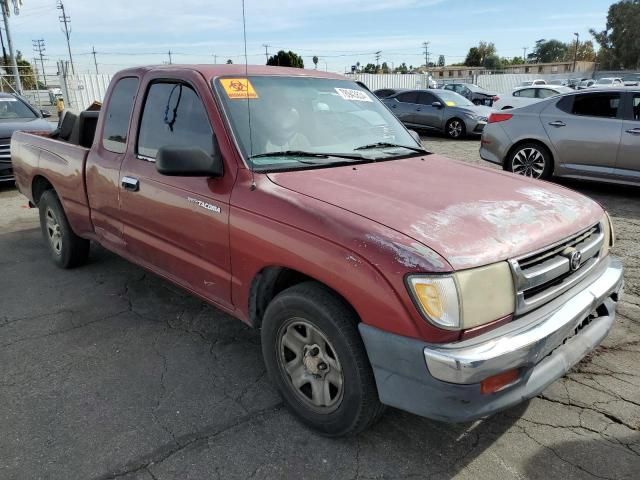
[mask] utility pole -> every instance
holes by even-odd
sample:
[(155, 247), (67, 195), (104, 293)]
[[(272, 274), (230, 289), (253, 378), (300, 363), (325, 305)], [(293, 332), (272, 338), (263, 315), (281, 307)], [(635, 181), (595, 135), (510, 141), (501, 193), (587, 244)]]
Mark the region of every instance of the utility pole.
[(172, 63), (172, 57), (171, 50), (168, 51), (169, 62), (168, 62), (170, 66)]
[(214, 64), (217, 64), (217, 55), (215, 54), (212, 55), (214, 59)]
[(71, 66), (72, 74), (75, 74), (75, 70), (71, 52), (70, 43), (70, 32), (71, 34), (70, 24), (71, 18), (65, 12), (65, 8), (62, 0), (58, 0), (57, 9), (61, 10), (61, 14), (59, 18), (60, 23), (63, 24), (64, 28), (63, 32), (65, 35), (67, 42), (69, 57)]
[(270, 45), (266, 44), (261, 45), (265, 48), (265, 52), (266, 62), (268, 62), (269, 58), (268, 47), (269, 49)]
[(526, 55), (527, 47), (523, 47), (523, 63), (527, 63), (526, 59), (527, 59)]
[(40, 109), (42, 108), (41, 100), (39, 92), (38, 80), (38, 76), (37, 59), (35, 56), (33, 59), (33, 74), (35, 82), (35, 91), (36, 99), (35, 99)]
[(92, 46), (92, 53), (94, 61), (95, 68), (96, 74), (99, 74), (97, 61), (95, 48), (96, 47)]
[(423, 42), (423, 44), (422, 44), (425, 51), (425, 68), (428, 72), (429, 59), (429, 55), (428, 48), (430, 42)]
[(574, 34), (576, 37), (576, 41), (574, 53), (573, 71), (575, 74), (576, 69), (577, 57), (579, 41), (579, 33), (574, 33)]
[[(12, 40), (11, 37), (8, 18), (10, 14), (9, 9), (9, 5), (7, 0), (2, 0), (2, 8), (3, 18), (5, 30), (7, 37), (7, 41), (9, 50), (10, 60), (15, 79), (16, 93), (21, 94), (22, 92), (22, 87), (16, 58), (14, 53)], [(18, 11), (16, 6), (15, 12), (17, 15)]]
[[(44, 54), (46, 50), (45, 43), (44, 39), (39, 39), (35, 40), (32, 40), (33, 48), (34, 52), (38, 55), (35, 60), (39, 57), (41, 65), (41, 67), (45, 88), (48, 88), (47, 83), (44, 64), (45, 56)], [(36, 90), (38, 89), (36, 85)]]
[(381, 54), (381, 51), (377, 51), (375, 52), (376, 64), (376, 73), (378, 72), (379, 68), (379, 62)]
[(7, 65), (8, 59), (7, 53), (5, 48), (4, 37), (3, 37), (1, 29), (0, 30), (0, 43), (2, 48), (3, 60), (2, 65)]

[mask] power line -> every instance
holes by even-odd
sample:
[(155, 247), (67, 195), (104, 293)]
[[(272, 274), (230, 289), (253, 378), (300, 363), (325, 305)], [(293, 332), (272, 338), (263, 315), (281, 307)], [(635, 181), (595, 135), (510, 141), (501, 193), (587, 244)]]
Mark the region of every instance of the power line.
[(40, 60), (45, 88), (48, 88), (46, 79), (44, 63), (45, 57), (46, 48), (44, 39), (38, 39), (36, 40), (32, 40), (33, 48), (34, 53), (36, 53)]
[(70, 25), (71, 17), (66, 14), (64, 5), (62, 0), (58, 0), (57, 6), (56, 8), (60, 10), (62, 14), (59, 16), (59, 20), (64, 26), (64, 33), (66, 38), (68, 49), (69, 58), (70, 60), (72, 73), (75, 74), (75, 70), (72, 56), (71, 52), (70, 41), (70, 32), (71, 34)]

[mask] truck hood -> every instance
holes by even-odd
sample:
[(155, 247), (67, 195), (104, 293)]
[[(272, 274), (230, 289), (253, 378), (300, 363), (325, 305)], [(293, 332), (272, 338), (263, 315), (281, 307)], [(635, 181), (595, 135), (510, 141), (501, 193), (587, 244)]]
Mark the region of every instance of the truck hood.
[(603, 211), (597, 203), (571, 190), (546, 182), (531, 179), (496, 170), (466, 164), (435, 155), (423, 157), (342, 167), (271, 173), (267, 176), (277, 185), (360, 215), (403, 234), (439, 253), (456, 269), (475, 267), (523, 255), (550, 245), (594, 224), (601, 218)]
[(14, 131), (20, 130), (25, 131), (51, 131), (56, 127), (53, 123), (41, 118), (36, 118), (32, 119), (4, 119), (0, 120), (0, 138), (10, 138)]

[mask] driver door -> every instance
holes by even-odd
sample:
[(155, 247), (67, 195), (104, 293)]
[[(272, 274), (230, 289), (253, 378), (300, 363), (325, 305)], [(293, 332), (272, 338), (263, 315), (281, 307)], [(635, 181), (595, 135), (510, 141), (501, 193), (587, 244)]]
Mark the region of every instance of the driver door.
[(420, 91), (418, 99), (418, 104), (415, 110), (416, 123), (418, 123), (428, 128), (438, 129), (441, 128), (444, 108), (440, 106), (440, 108), (432, 106), (432, 102), (440, 101), (436, 96), (429, 92), (425, 91)]

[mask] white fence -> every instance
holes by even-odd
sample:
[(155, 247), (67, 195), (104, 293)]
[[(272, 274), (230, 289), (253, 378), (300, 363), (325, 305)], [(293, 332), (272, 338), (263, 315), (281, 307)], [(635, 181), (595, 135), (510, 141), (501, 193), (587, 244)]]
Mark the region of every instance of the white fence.
[(401, 88), (414, 89), (427, 88), (428, 82), (428, 76), (424, 74), (369, 74), (360, 73), (356, 74), (348, 74), (347, 76), (355, 81), (359, 81), (365, 84), (371, 90), (375, 90), (383, 88)]
[(94, 101), (102, 101), (105, 95), (112, 76), (107, 74), (77, 74), (75, 75), (60, 76), (60, 82), (66, 107), (78, 110), (84, 110)]

